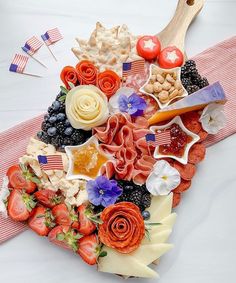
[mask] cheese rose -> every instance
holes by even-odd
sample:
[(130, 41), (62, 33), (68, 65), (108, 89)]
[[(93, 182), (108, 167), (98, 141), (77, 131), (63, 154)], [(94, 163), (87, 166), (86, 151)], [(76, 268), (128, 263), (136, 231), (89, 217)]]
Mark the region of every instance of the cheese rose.
[(77, 129), (91, 130), (94, 127), (101, 125), (106, 122), (109, 114), (107, 98), (97, 87), (90, 85), (82, 85), (76, 87), (69, 91), (66, 97), (66, 113), (69, 120), (72, 126)]

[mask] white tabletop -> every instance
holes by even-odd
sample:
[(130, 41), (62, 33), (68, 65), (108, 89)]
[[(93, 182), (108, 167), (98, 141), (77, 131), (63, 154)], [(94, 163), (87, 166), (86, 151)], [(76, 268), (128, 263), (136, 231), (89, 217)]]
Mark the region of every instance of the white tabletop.
[[(76, 59), (69, 49), (74, 45), (76, 36), (87, 38), (99, 19), (104, 25), (111, 26), (126, 23), (134, 34), (148, 34), (157, 33), (166, 25), (174, 11), (177, 0), (131, 0), (127, 1), (117, 0), (49, 0), (34, 1), (30, 0), (0, 0), (0, 131), (4, 130), (18, 123), (45, 111), (53, 100), (58, 91), (60, 83), (59, 74), (62, 66), (76, 63)], [(233, 136), (208, 149), (206, 159), (199, 167), (190, 190), (184, 194), (182, 204), (177, 210), (178, 218), (169, 242), (174, 243), (175, 248), (163, 257), (157, 269), (161, 276), (160, 283), (220, 283), (224, 282), (231, 283), (235, 282), (236, 274), (235, 264), (236, 252), (236, 226), (234, 206), (236, 195), (235, 187), (236, 183), (234, 162), (232, 158), (236, 152), (236, 136)], [(101, 273), (97, 273), (95, 269), (85, 264), (77, 257), (48, 243), (46, 239), (38, 237), (32, 231), (28, 231), (0, 246), (0, 282), (17, 283), (82, 282), (121, 282), (121, 278)], [(189, 56), (195, 55), (220, 41), (235, 35), (236, 25), (235, 13), (236, 9), (236, 0), (207, 0), (204, 8), (190, 29), (186, 41), (186, 49)], [(29, 70), (37, 74), (43, 74), (43, 78), (34, 78), (8, 72), (9, 65), (15, 53), (20, 52), (20, 48), (28, 38), (34, 35), (41, 36), (47, 29), (58, 27), (64, 35), (64, 40), (57, 44), (54, 50), (59, 62), (55, 62), (46, 49), (41, 54), (41, 58), (48, 66), (48, 71), (31, 60), (29, 66)], [(147, 280), (147, 282), (157, 282), (157, 280)]]

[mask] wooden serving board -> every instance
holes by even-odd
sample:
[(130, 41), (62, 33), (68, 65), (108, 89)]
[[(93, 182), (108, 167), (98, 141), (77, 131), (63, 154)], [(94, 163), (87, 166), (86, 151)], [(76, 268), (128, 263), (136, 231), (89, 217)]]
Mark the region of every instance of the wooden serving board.
[(173, 17), (169, 23), (161, 32), (156, 35), (161, 42), (163, 48), (170, 46), (175, 46), (180, 49), (185, 54), (185, 49), (184, 47), (186, 34), (188, 29), (190, 25), (194, 19), (202, 9), (205, 2), (205, 0), (179, 0), (175, 13)]

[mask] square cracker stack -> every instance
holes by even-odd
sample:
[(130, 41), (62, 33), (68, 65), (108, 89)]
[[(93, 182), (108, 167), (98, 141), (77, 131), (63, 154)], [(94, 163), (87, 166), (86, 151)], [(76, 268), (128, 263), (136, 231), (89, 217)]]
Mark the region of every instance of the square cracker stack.
[(128, 29), (127, 25), (117, 26), (107, 30), (102, 24), (98, 22), (95, 29), (92, 33), (88, 41), (77, 38), (76, 39), (80, 47), (71, 48), (76, 57), (80, 60), (88, 60), (95, 64), (99, 68), (100, 72), (109, 69), (115, 71), (121, 78), (122, 74), (122, 63), (136, 60), (142, 58), (137, 55), (136, 44), (138, 37), (131, 34)]

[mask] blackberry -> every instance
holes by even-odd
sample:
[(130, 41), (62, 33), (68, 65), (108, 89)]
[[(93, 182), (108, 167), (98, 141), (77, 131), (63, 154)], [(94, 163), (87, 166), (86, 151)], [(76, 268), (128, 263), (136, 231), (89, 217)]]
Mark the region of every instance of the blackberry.
[(70, 138), (66, 137), (63, 139), (63, 145), (70, 145), (71, 143), (71, 142)]
[(45, 132), (47, 132), (47, 131), (51, 126), (51, 124), (44, 121), (43, 121), (41, 125), (41, 129)]
[(60, 102), (60, 106), (58, 112), (63, 113), (65, 113), (65, 102)]
[(57, 136), (51, 138), (51, 144), (57, 148), (61, 146), (63, 143), (63, 141), (62, 136), (61, 138), (58, 134)]
[(65, 126), (63, 122), (58, 122), (55, 127), (56, 127), (58, 133), (62, 135), (63, 135), (63, 134), (65, 130)]
[(142, 197), (142, 192), (139, 190), (135, 190), (135, 191), (131, 193), (129, 197), (130, 201), (131, 202), (138, 206), (140, 205)]
[(151, 203), (151, 197), (150, 193), (147, 193), (143, 195), (141, 201), (142, 205), (145, 209), (149, 207), (150, 207)]
[(51, 139), (50, 138), (47, 134), (48, 133), (43, 132), (43, 134), (41, 138), (41, 141), (47, 144), (50, 143)]
[(198, 86), (200, 87), (198, 88), (203, 88), (209, 85), (209, 83), (207, 79), (208, 78), (203, 77), (199, 82)]
[(191, 85), (186, 87), (188, 88), (186, 89), (189, 95), (190, 94), (191, 94), (199, 90), (199, 87), (195, 85)]
[(191, 85), (191, 79), (189, 78), (184, 78), (182, 79), (181, 77), (181, 81), (185, 89), (186, 87), (187, 89), (187, 86)]
[(127, 201), (130, 202), (130, 193), (126, 192), (123, 191), (122, 195), (118, 197), (120, 198), (117, 199), (117, 202)]
[(191, 66), (188, 70), (189, 77), (190, 76), (193, 80), (193, 78), (197, 77), (198, 73), (198, 71), (195, 67)]
[(196, 64), (194, 60), (187, 60), (185, 63), (185, 65), (187, 68), (192, 67), (196, 67)]
[(202, 78), (201, 77), (198, 73), (192, 80), (192, 84), (195, 85), (199, 86), (199, 82), (200, 82)]
[(84, 131), (80, 130), (76, 130), (72, 133), (71, 138), (71, 139), (75, 145), (84, 143), (86, 141), (86, 137), (84, 133)]
[(141, 190), (143, 194), (148, 193), (149, 193), (147, 189), (145, 184), (144, 184), (140, 187), (140, 191)]
[(187, 78), (188, 76), (188, 70), (186, 66), (184, 65), (185, 66), (181, 67), (181, 78)]

